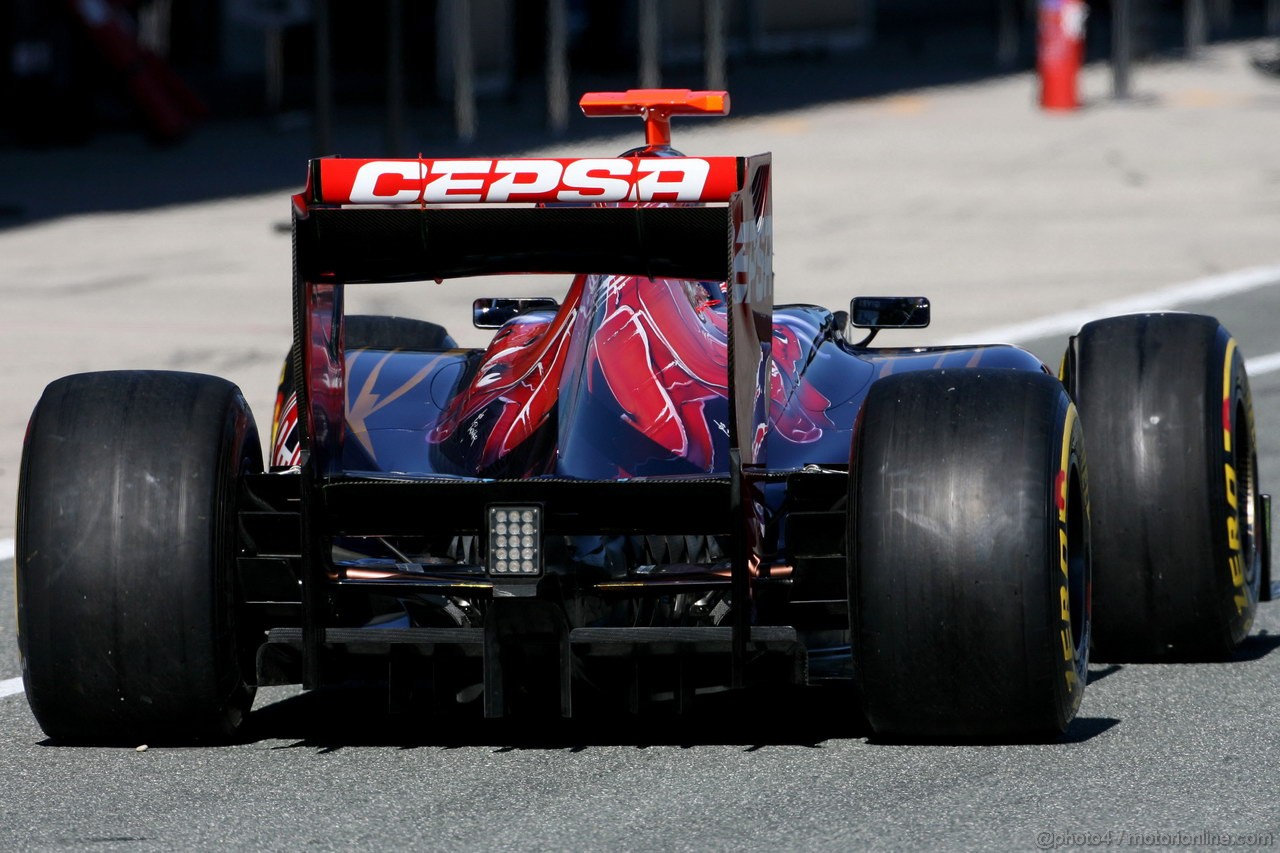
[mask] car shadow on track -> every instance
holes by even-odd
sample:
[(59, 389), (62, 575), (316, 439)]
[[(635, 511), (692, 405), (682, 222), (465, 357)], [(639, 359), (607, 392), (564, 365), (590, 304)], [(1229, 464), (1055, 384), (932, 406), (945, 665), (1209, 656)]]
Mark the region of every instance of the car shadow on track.
[[(519, 718), (483, 719), (478, 712), (435, 715), (423, 707), (390, 714), (384, 689), (345, 686), (302, 693), (255, 709), (240, 732), (242, 742), (289, 741), (275, 749), (310, 749), (325, 753), (353, 747), (440, 748), (492, 747), (495, 752), (534, 750), (582, 751), (596, 747), (657, 747), (740, 746), (745, 753), (773, 746), (796, 746), (819, 749), (832, 740), (864, 739), (871, 744), (908, 744), (874, 734), (859, 710), (853, 689), (839, 688), (731, 693), (700, 697), (691, 709), (678, 716), (667, 708), (640, 715), (592, 705), (569, 721), (552, 715), (531, 715)], [(1036, 743), (1074, 744), (1091, 740), (1120, 722), (1110, 718), (1077, 718), (1061, 738), (1032, 741)], [(1005, 741), (952, 739), (916, 739), (909, 743), (956, 746), (984, 743), (1028, 743), (1026, 739)]]
[(1264, 632), (1252, 635), (1246, 638), (1236, 650), (1228, 663), (1246, 662), (1259, 660), (1272, 653), (1275, 649), (1280, 648), (1280, 634), (1272, 634)]
[(820, 746), (825, 740), (864, 737), (870, 733), (849, 691), (777, 691), (767, 694), (751, 692), (700, 697), (690, 710), (679, 716), (667, 708), (639, 714), (591, 703), (576, 703), (574, 719), (564, 719), (547, 713), (485, 720), (475, 706), (444, 714), (414, 705), (398, 713), (388, 712), (386, 690), (375, 687), (340, 687), (307, 692), (255, 709), (241, 732), (246, 741), (285, 740), (296, 741), (285, 748), (309, 747), (327, 751), (348, 747), (381, 746), (455, 748), (490, 745), (501, 751), (527, 749), (579, 750), (601, 746), (660, 746), (741, 745), (748, 751), (771, 745)]
[(1143, 658), (1125, 659), (1120, 662), (1093, 662), (1088, 678), (1090, 685), (1124, 669), (1128, 665), (1168, 664), (1192, 666), (1215, 665), (1226, 665), (1253, 662), (1263, 659), (1280, 647), (1280, 634), (1274, 634), (1264, 631), (1246, 637), (1229, 657), (1223, 658), (1208, 656), (1201, 658), (1181, 659)]
[(1107, 732), (1120, 723), (1119, 719), (1108, 717), (1076, 717), (1069, 725), (1065, 733), (1059, 736), (1049, 736), (1021, 735), (1001, 737), (972, 737), (952, 736), (907, 738), (883, 735), (868, 736), (868, 743), (885, 746), (939, 746), (943, 747), (992, 746), (1050, 747), (1083, 744)]
[(1122, 670), (1124, 668), (1118, 664), (1109, 664), (1105, 666), (1090, 668), (1087, 677), (1087, 684), (1091, 685)]

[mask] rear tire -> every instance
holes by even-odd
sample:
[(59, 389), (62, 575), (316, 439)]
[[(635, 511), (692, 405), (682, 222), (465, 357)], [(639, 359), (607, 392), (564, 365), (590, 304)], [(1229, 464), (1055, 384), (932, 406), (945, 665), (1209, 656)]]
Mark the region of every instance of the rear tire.
[(258, 435), (248, 405), (234, 384), (211, 376), (153, 371), (123, 371), (73, 375), (49, 384), (33, 412), (24, 448), (19, 487), (16, 559), (19, 642), (27, 697), (39, 725), (53, 740), (98, 743), (179, 742), (230, 737), (251, 705), (253, 675), (238, 637), (235, 573), (238, 489), (241, 473), (263, 470)]
[(369, 348), (382, 349), (431, 350), (454, 348), (456, 344), (445, 328), (438, 324), (423, 320), (387, 315), (347, 315), (344, 319), (344, 344), (347, 349)]
[(1011, 738), (1059, 736), (1076, 714), (1085, 688), (1089, 629), (1089, 534), (1086, 473), (1080, 424), (1062, 385), (1050, 375), (1011, 371), (939, 370), (889, 376), (872, 385), (855, 433), (850, 484), (850, 606), (854, 664), (867, 720), (877, 733), (911, 737)]
[(1085, 325), (1072, 342), (1064, 362), (1064, 378), (1080, 408), (1093, 467), (1094, 549), (1096, 562), (1094, 658), (1112, 661), (1224, 659), (1246, 638), (1257, 608), (1262, 574), (1262, 512), (1251, 396), (1240, 349), (1214, 317), (1170, 313), (1117, 316)]

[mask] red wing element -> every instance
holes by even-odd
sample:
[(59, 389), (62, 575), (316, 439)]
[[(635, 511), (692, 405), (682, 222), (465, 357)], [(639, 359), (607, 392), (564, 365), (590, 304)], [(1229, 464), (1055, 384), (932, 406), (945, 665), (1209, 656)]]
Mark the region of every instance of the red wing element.
[(675, 115), (728, 115), (730, 107), (729, 93), (725, 91), (696, 91), (685, 89), (633, 89), (625, 92), (598, 92), (585, 94), (580, 100), (580, 106), (585, 116), (594, 117), (640, 115), (646, 120), (646, 141), (648, 145), (666, 146), (670, 144), (670, 116)]
[(521, 159), (369, 159), (323, 158), (313, 161), (309, 199), (321, 204), (380, 204), (389, 205), (471, 203), (507, 203), (726, 202), (738, 188), (738, 158), (721, 156), (713, 157)]

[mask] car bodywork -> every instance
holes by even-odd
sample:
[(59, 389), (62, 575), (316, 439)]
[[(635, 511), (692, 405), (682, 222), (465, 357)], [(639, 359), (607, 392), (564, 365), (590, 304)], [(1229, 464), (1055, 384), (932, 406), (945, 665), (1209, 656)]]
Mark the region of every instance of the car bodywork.
[[(245, 477), (238, 575), (259, 683), (328, 684), (361, 675), (401, 682), (421, 677), (455, 700), (481, 684), (485, 715), (499, 717), (518, 705), (517, 686), (548, 685), (546, 702), (568, 716), (581, 685), (619, 683), (635, 701), (658, 695), (682, 703), (699, 692), (771, 679), (796, 684), (851, 678), (847, 560), (847, 485), (852, 439), (869, 387), (891, 373), (955, 367), (1052, 373), (1036, 356), (1010, 345), (878, 348), (851, 339), (848, 314), (814, 305), (774, 304), (770, 156), (688, 158), (670, 151), (668, 115), (728, 110), (699, 92), (657, 102), (652, 91), (593, 102), (597, 114), (644, 114), (650, 144), (618, 158), (563, 160), (313, 160), (306, 189), (294, 198), (294, 355), (273, 419), (270, 471)], [(551, 273), (571, 277), (560, 304), (508, 318), (482, 350), (346, 346), (343, 288), (387, 281), (462, 279), (483, 273)], [(529, 571), (513, 570), (494, 538), (510, 518), (532, 526), (514, 542)]]

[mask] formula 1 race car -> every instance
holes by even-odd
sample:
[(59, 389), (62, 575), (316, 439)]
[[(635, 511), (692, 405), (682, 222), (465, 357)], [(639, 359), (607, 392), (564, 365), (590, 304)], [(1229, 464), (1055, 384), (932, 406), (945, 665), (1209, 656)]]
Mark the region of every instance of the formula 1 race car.
[[(856, 708), (875, 732), (907, 737), (1039, 738), (1063, 733), (1081, 705), (1090, 651), (1107, 660), (1224, 659), (1244, 640), (1269, 577), (1268, 498), (1259, 489), (1250, 391), (1239, 347), (1213, 317), (1176, 313), (1139, 314), (1091, 322), (1071, 338), (1059, 372), (1014, 345), (872, 348), (878, 331), (927, 326), (931, 307), (924, 297), (857, 296), (847, 312), (773, 301), (770, 155), (687, 157), (670, 149), (670, 116), (729, 112), (725, 92), (641, 90), (584, 96), (587, 115), (642, 115), (648, 141), (616, 159), (315, 159), (294, 206), (294, 328), (264, 462), (255, 421), (237, 387), (218, 377), (161, 371), (90, 372), (53, 381), (35, 407), (23, 452), (17, 547), (19, 630), (26, 693), (38, 723), (56, 741), (158, 742), (231, 736), (260, 685), (383, 683), (394, 701), (424, 696), (437, 714), (566, 716), (613, 697), (622, 712), (686, 706), (703, 693), (760, 684), (856, 683)], [(495, 333), (484, 349), (458, 348), (444, 327), (427, 319), (344, 314), (345, 287), (462, 278), (495, 273), (570, 274), (562, 298), (478, 297), (473, 321)]]

